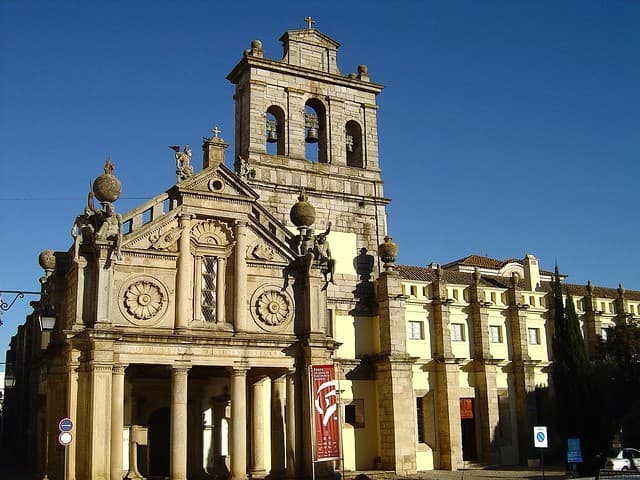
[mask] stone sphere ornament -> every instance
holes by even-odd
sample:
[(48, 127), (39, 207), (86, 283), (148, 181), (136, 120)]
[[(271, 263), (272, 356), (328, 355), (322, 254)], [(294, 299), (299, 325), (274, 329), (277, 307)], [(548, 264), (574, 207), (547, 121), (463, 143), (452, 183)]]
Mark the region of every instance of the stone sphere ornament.
[(47, 249), (42, 251), (39, 255), (38, 260), (40, 266), (46, 271), (54, 271), (56, 263), (56, 259), (54, 251), (49, 249)]
[(297, 227), (310, 227), (315, 221), (316, 215), (315, 208), (308, 201), (308, 197), (302, 191), (297, 202), (292, 207), (290, 213), (290, 218), (293, 224)]
[(114, 168), (110, 158), (105, 162), (104, 171), (105, 173), (96, 178), (92, 188), (95, 196), (101, 203), (116, 201), (120, 196), (122, 188), (120, 180), (112, 174)]
[(378, 255), (384, 263), (384, 267), (386, 271), (392, 271), (399, 252), (399, 248), (397, 244), (392, 241), (392, 237), (388, 236), (388, 235), (384, 237), (384, 243), (381, 244), (378, 249)]

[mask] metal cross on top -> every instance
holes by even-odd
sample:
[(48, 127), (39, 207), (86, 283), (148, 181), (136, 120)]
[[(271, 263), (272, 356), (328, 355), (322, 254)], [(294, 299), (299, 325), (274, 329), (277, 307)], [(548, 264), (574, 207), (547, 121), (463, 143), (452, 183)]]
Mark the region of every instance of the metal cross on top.
[(313, 27), (313, 23), (314, 24), (317, 22), (311, 18), (313, 17), (307, 16), (309, 17), (305, 17), (304, 20), (307, 24), (307, 27), (310, 31)]
[(219, 133), (220, 135), (221, 131), (218, 127), (219, 126), (216, 126), (210, 131), (214, 134), (214, 138), (219, 138)]

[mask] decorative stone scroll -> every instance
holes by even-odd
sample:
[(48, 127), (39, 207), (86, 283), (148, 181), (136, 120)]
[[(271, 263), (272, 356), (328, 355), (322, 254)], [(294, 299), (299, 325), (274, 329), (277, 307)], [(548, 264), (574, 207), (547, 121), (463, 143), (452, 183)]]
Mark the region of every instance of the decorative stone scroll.
[(137, 276), (124, 283), (120, 291), (119, 300), (119, 306), (122, 314), (132, 323), (137, 325), (152, 326), (157, 324), (167, 312), (168, 306), (168, 290), (162, 283), (150, 276)]
[(283, 290), (276, 286), (261, 286), (253, 294), (251, 303), (252, 307), (252, 313), (254, 320), (258, 326), (267, 331), (278, 331), (286, 327), (292, 320), (294, 313), (294, 306), (293, 299), (287, 291)]

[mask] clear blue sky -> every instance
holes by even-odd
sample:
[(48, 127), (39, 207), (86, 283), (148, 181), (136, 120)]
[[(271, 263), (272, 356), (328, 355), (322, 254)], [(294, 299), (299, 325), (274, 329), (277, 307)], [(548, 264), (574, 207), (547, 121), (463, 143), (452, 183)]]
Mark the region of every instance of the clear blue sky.
[[(202, 136), (217, 124), (230, 147), (227, 158), (233, 160), (234, 88), (225, 78), (254, 38), (262, 40), (267, 58), (281, 59), (280, 35), (289, 29), (303, 28), (307, 14), (317, 19), (316, 28), (340, 42), (338, 62), (344, 75), (367, 63), (372, 80), (387, 86), (379, 98), (380, 151), (386, 195), (394, 200), (388, 210), (390, 232), (401, 248), (399, 262), (413, 264), (443, 263), (474, 253), (502, 259), (536, 254), (543, 268), (552, 269), (555, 259), (573, 282), (640, 289), (639, 259), (640, 121), (640, 2), (636, 0), (384, 2), (356, 1), (290, 2), (254, 1), (233, 2), (148, 0), (94, 1), (54, 1), (0, 0), (1, 75), (0, 290), (39, 289), (37, 256), (42, 249), (66, 250), (71, 246), (70, 227), (84, 206), (90, 180), (100, 174), (106, 157), (111, 155), (124, 192), (116, 207), (120, 213), (168, 188), (175, 181), (173, 153), (166, 146), (191, 144), (197, 154)], [(0, 352), (29, 310), (26, 297), (4, 314), (0, 335)]]

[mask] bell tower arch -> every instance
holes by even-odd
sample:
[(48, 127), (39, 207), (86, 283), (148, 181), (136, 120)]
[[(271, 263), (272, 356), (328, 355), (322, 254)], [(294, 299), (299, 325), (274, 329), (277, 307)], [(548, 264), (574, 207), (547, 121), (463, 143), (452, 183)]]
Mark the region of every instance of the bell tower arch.
[(288, 30), (280, 39), (283, 45), (282, 60), (266, 59), (261, 41), (254, 40), (239, 62), (226, 78), (235, 85), (236, 118), (235, 125), (236, 170), (260, 195), (260, 201), (269, 205), (283, 223), (289, 223), (288, 212), (303, 188), (318, 211), (318, 219), (322, 224), (331, 220), (336, 230), (357, 233), (359, 247), (375, 250), (386, 233), (385, 205), (389, 202), (384, 197), (379, 165), (376, 96), (384, 89), (382, 85), (371, 82), (366, 66), (360, 65), (357, 72), (343, 75), (338, 68), (337, 59), (338, 42), (308, 25), (306, 29)]

